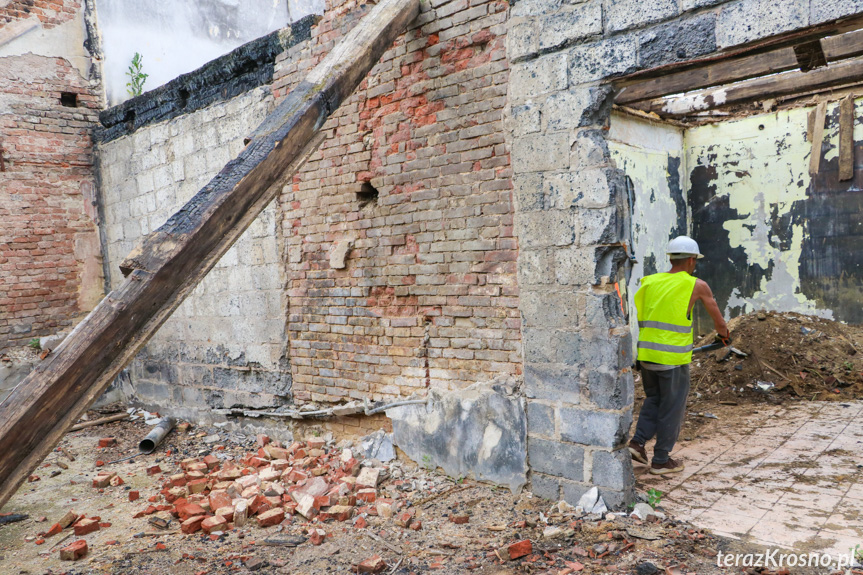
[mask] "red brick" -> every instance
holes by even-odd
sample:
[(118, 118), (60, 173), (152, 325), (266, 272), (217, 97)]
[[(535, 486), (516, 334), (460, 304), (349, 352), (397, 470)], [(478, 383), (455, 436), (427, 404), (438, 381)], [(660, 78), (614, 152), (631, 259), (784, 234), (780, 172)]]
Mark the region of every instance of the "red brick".
[(88, 548), (86, 540), (78, 540), (66, 547), (60, 549), (59, 553), (61, 560), (76, 560), (85, 556), (88, 552)]
[(194, 533), (201, 530), (201, 525), (206, 517), (205, 515), (197, 515), (188, 518), (182, 521), (181, 526), (181, 531), (186, 534)]
[(98, 442), (98, 447), (102, 448), (106, 448), (117, 444), (115, 437), (106, 437), (104, 438), (100, 438)]
[(101, 528), (97, 520), (88, 519), (84, 519), (73, 525), (74, 533), (77, 536), (83, 536), (98, 530)]
[(220, 531), (224, 530), (227, 526), (227, 521), (224, 517), (216, 515), (217, 516), (208, 517), (202, 521), (201, 528), (208, 533), (216, 531)]
[(522, 540), (501, 548), (496, 551), (497, 556), (504, 561), (513, 560), (528, 555), (533, 551), (531, 540)]
[(259, 514), (257, 517), (258, 524), (262, 527), (267, 527), (277, 525), (283, 521), (285, 517), (284, 509), (276, 508)]
[(130, 490), (128, 493), (128, 501), (133, 502), (140, 498), (140, 494), (138, 490)]
[(360, 573), (377, 573), (383, 571), (388, 566), (384, 559), (377, 555), (375, 555), (361, 562), (357, 566), (357, 571)]

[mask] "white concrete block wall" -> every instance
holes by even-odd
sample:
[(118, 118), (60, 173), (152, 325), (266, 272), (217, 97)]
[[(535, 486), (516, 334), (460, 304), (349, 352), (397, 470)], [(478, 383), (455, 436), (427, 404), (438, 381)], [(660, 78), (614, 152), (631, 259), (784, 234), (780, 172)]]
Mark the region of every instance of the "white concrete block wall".
[[(146, 346), (131, 367), (132, 384), (140, 401), (158, 404), (172, 399), (183, 404), (181, 411), (194, 412), (196, 407), (271, 406), (283, 404), (290, 397), (290, 372), (286, 358), (285, 314), (283, 301), (284, 269), (280, 264), (275, 205), (268, 206)], [(235, 98), (159, 124), (143, 127), (133, 134), (99, 145), (111, 288), (115, 288), (123, 281), (118, 265), (143, 236), (157, 229), (244, 148), (243, 139), (256, 128), (274, 106), (271, 91), (265, 85)]]

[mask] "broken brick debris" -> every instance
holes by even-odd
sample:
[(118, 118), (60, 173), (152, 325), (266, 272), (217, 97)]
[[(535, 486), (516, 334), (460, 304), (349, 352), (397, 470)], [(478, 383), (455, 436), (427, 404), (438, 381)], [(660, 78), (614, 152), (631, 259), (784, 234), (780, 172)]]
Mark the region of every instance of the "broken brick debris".
[(357, 571), (361, 573), (378, 573), (387, 568), (387, 564), (384, 559), (377, 555), (375, 555), (361, 562), (357, 566)]
[(78, 540), (67, 546), (68, 547), (61, 548), (59, 552), (61, 560), (66, 560), (73, 561), (85, 556), (88, 552), (88, 546), (86, 540)]

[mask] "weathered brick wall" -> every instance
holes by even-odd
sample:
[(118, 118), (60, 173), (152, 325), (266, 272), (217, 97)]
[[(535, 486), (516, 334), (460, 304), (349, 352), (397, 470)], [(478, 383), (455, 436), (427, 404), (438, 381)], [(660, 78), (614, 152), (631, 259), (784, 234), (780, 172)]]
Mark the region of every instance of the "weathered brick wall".
[[(90, 310), (103, 294), (102, 267), (98, 232), (91, 133), (101, 104), (100, 85), (97, 77), (84, 77), (69, 59), (82, 58), (80, 54), (69, 54), (69, 58), (35, 55), (14, 37), (6, 39), (0, 58), (0, 241), (0, 349), (68, 328), (81, 313)], [(21, 26), (49, 28), (79, 16), (80, 2), (32, 1), (6, 3), (0, 12), (0, 32), (21, 30)]]
[(722, 49), (863, 11), (863, 2), (841, 2), (837, 0), (589, 0), (572, 4), (549, 0), (520, 0), (512, 7), (506, 52), (512, 64), (509, 86), (508, 112), (513, 119), (509, 133), (517, 210), (516, 227), (520, 245), (518, 268), (524, 326), (525, 391), (528, 397), (529, 453), (533, 492), (554, 499), (562, 496), (573, 503), (592, 485), (599, 486), (608, 503), (619, 504), (632, 498), (633, 478), (630, 459), (624, 445), (632, 419), (631, 339), (613, 284), (624, 280), (623, 272), (626, 212), (622, 201), (623, 175), (612, 160), (605, 140), (613, 95), (604, 80), (640, 69), (688, 60)]
[[(424, 392), (427, 387), (451, 389), (521, 371), (520, 323), (515, 268), (517, 244), (513, 231), (509, 154), (504, 142), (503, 112), (509, 71), (503, 48), (508, 4), (499, 0), (423, 0), (419, 19), (387, 52), (359, 88), (326, 124), (327, 139), (279, 198), (281, 219), (288, 255), (289, 337), (295, 396), (298, 400), (337, 401), (352, 398), (384, 399)], [(297, 83), (370, 8), (352, 1), (330, 5), (323, 20), (313, 30), (311, 44), (290, 50), (279, 60), (274, 87), (279, 97)], [(330, 265), (330, 252), (346, 240), (352, 243), (343, 270)], [(379, 192), (376, 200), (365, 203), (362, 184), (369, 183)]]

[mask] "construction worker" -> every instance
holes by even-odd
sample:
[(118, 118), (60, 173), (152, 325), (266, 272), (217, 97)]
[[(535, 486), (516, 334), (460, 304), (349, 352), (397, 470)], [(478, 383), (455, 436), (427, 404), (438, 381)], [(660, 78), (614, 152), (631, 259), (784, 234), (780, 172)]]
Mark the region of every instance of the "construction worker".
[(678, 437), (683, 423), (687, 398), (690, 387), (690, 366), (693, 343), (691, 311), (696, 302), (700, 300), (713, 320), (717, 335), (727, 346), (730, 341), (730, 336), (726, 323), (707, 283), (692, 276), (698, 259), (703, 257), (695, 240), (680, 235), (669, 242), (667, 250), (671, 265), (670, 272), (645, 276), (634, 298), (638, 318), (639, 334), (637, 346), (637, 367), (641, 372), (645, 399), (640, 411), (635, 433), (628, 446), (633, 459), (642, 464), (649, 463), (644, 443), (656, 436), (649, 472), (658, 475), (681, 472), (685, 465), (669, 456)]

